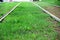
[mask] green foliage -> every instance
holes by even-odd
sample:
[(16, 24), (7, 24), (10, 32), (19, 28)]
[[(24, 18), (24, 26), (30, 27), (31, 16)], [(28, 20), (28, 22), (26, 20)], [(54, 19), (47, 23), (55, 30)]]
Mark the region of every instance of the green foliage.
[(0, 16), (1, 16), (6, 13), (10, 11), (17, 3), (18, 2), (13, 3), (15, 2), (4, 3), (6, 2), (2, 3), (0, 3)]
[(50, 3), (53, 3), (57, 0), (42, 0), (42, 1)]
[(59, 5), (60, 7), (60, 0), (42, 0), (43, 2), (47, 2), (55, 5)]
[(58, 0), (54, 3), (57, 3), (55, 4), (60, 6), (60, 0)]
[(56, 34), (58, 33), (55, 32), (53, 27), (56, 25), (51, 21), (53, 21), (52, 17), (51, 19), (49, 15), (44, 13), (42, 10), (35, 6), (31, 3), (26, 2), (22, 2), (11, 14), (6, 17), (2, 23), (0, 23), (0, 36), (1, 34), (0, 39), (3, 40), (50, 40), (48, 39), (53, 40), (57, 39), (56, 38)]

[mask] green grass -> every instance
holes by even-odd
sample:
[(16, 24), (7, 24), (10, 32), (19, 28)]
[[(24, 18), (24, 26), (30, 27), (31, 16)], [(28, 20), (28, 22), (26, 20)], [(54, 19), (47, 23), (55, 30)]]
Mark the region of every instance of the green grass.
[(60, 5), (60, 1), (56, 0), (42, 0), (42, 2), (49, 3), (55, 5)]
[(60, 6), (60, 1), (56, 1), (55, 4), (59, 6)]
[(37, 4), (43, 7), (54, 7), (56, 5), (51, 3), (45, 2), (34, 2)]
[(41, 0), (44, 2), (50, 3), (54, 3), (58, 0)]
[(11, 14), (6, 17), (2, 23), (0, 23), (0, 40), (55, 40), (56, 38), (57, 33), (56, 32), (54, 29), (54, 27), (58, 24), (54, 25), (56, 24), (54, 23), (52, 18), (47, 14), (45, 13), (40, 9), (31, 3), (25, 2), (24, 2), (20, 4)]
[(49, 3), (50, 4), (60, 6), (60, 1), (58, 0), (42, 0), (41, 2)]
[(10, 11), (17, 3), (18, 2), (8, 2), (10, 3), (6, 2), (8, 3), (2, 2), (4, 3), (0, 3), (0, 16), (1, 16), (6, 13)]

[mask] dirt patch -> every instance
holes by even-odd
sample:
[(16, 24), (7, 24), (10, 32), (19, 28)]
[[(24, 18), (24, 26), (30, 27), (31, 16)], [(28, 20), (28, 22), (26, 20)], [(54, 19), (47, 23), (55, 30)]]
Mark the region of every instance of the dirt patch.
[[(52, 6), (46, 6), (48, 7), (44, 7), (44, 9), (48, 10), (48, 11), (59, 18), (60, 18), (60, 7)], [(56, 40), (60, 40), (60, 25), (57, 26), (55, 25), (56, 26), (55, 29), (57, 32), (58, 33), (57, 36)], [(56, 24), (58, 22), (55, 21), (54, 23)]]
[(52, 6), (47, 6), (49, 7), (44, 7), (44, 8), (54, 15), (58, 17), (59, 19), (60, 17), (60, 7)]
[(60, 40), (60, 26), (57, 21), (52, 21), (53, 23), (54, 25), (55, 23), (54, 28), (57, 33), (56, 40)]
[(57, 35), (57, 40), (60, 40), (60, 27), (57, 27), (56, 30), (58, 34)]

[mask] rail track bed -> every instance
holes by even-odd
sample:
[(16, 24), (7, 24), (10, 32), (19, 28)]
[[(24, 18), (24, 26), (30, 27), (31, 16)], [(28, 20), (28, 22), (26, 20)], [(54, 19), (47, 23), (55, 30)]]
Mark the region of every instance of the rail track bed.
[[(59, 23), (54, 20), (54, 19), (49, 16), (51, 15), (46, 14), (43, 10), (39, 9), (40, 8), (36, 6), (31, 2), (23, 2), (15, 9), (7, 16), (5, 18), (3, 21), (3, 22), (0, 23), (0, 40), (51, 40), (55, 40), (57, 36), (57, 31), (56, 33), (55, 27), (60, 26), (58, 25)], [(29, 39), (27, 39), (27, 38), (28, 38)]]

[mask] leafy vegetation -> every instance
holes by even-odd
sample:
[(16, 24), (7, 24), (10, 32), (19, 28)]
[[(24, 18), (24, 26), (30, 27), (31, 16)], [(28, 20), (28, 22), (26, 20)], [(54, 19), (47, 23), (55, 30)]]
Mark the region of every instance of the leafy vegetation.
[(1, 16), (11, 10), (17, 3), (18, 2), (14, 3), (16, 2), (11, 2), (7, 3), (3, 2), (4, 3), (0, 3), (0, 16)]
[(60, 0), (57, 0), (55, 3), (55, 4), (60, 6)]
[(42, 0), (44, 2), (53, 3), (57, 0)]
[(42, 2), (45, 2), (50, 3), (55, 5), (59, 5), (60, 7), (60, 0), (42, 0)]
[(13, 12), (4, 19), (2, 23), (0, 23), (0, 40), (55, 40), (56, 38), (57, 33), (56, 32), (54, 29), (54, 25), (55, 27), (57, 24), (55, 25), (55, 23), (53, 21), (55, 20), (53, 19), (47, 14), (44, 13), (46, 12), (44, 12), (40, 9), (31, 3), (26, 2), (22, 2)]

